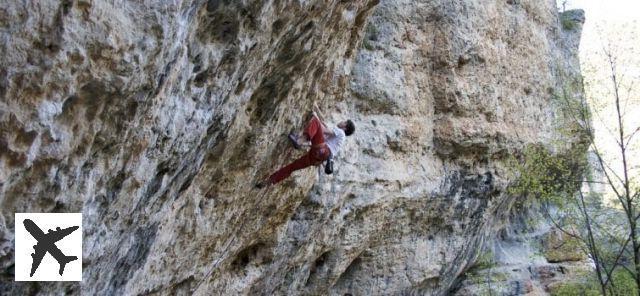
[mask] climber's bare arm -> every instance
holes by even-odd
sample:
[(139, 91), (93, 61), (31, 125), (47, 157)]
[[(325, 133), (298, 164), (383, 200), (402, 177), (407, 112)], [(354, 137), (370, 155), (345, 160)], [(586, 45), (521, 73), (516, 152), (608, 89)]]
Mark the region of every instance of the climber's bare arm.
[(313, 114), (317, 117), (324, 123), (325, 120), (324, 115), (318, 107), (316, 102), (314, 102), (312, 108)]
[(328, 127), (325, 123), (325, 118), (324, 116), (315, 102), (313, 104), (313, 115), (319, 118), (323, 128), (323, 133), (326, 135), (331, 136), (335, 136), (335, 135), (332, 129)]

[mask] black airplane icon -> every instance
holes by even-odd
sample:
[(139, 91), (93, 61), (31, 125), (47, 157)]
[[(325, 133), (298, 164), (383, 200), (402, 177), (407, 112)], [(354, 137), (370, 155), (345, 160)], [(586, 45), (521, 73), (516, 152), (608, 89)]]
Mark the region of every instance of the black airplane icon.
[(33, 261), (30, 276), (31, 278), (40, 264), (45, 254), (48, 252), (53, 256), (60, 265), (59, 274), (62, 275), (66, 264), (74, 260), (79, 259), (75, 256), (65, 256), (55, 244), (57, 242), (79, 228), (79, 226), (75, 226), (64, 229), (56, 228), (56, 231), (49, 230), (46, 234), (30, 219), (25, 219), (23, 223), (26, 229), (38, 242), (34, 247), (35, 252), (31, 254)]

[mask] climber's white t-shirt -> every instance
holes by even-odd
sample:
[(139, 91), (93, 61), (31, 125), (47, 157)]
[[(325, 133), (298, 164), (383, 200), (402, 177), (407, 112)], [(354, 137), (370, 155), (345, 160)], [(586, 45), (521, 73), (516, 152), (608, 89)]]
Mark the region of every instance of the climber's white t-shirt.
[(346, 137), (344, 131), (336, 126), (335, 125), (332, 129), (332, 131), (336, 135), (327, 139), (326, 138), (326, 143), (328, 146), (331, 152), (334, 157), (337, 155), (343, 144)]

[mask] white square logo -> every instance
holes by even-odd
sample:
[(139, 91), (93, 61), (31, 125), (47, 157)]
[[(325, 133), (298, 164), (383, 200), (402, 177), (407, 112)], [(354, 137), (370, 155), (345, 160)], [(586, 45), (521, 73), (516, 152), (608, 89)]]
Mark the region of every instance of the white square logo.
[(82, 281), (82, 213), (15, 213), (15, 281)]

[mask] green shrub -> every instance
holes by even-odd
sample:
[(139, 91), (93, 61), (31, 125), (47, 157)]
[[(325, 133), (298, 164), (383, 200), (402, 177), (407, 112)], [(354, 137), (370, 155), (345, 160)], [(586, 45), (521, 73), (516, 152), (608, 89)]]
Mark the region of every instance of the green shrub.
[(564, 283), (560, 285), (553, 287), (549, 293), (553, 296), (597, 296), (601, 295), (600, 291), (595, 281), (589, 281), (585, 283), (579, 282), (572, 282)]
[(576, 23), (572, 20), (569, 18), (565, 16), (562, 16), (561, 19), (562, 28), (565, 30), (572, 30), (576, 28)]
[[(601, 295), (600, 286), (595, 278), (590, 277), (585, 282), (567, 282), (554, 286), (550, 290), (550, 294), (553, 296), (584, 296), (582, 295), (590, 296)], [(613, 272), (613, 280), (614, 286), (609, 285), (607, 292), (608, 295), (623, 296), (638, 296), (635, 282), (632, 276), (627, 271), (619, 269)]]
[(513, 160), (512, 166), (517, 170), (518, 178), (509, 188), (509, 193), (514, 195), (531, 196), (547, 201), (551, 201), (559, 205), (563, 205), (563, 199), (575, 193), (579, 188), (581, 179), (588, 165), (586, 159), (584, 149), (570, 149), (563, 153), (554, 154), (550, 152), (544, 147), (536, 145), (532, 145), (525, 148), (521, 161), (517, 161)]
[(611, 289), (612, 295), (621, 295), (636, 296), (638, 295), (635, 280), (627, 271), (623, 270), (616, 270), (613, 275), (613, 279), (614, 285)]

